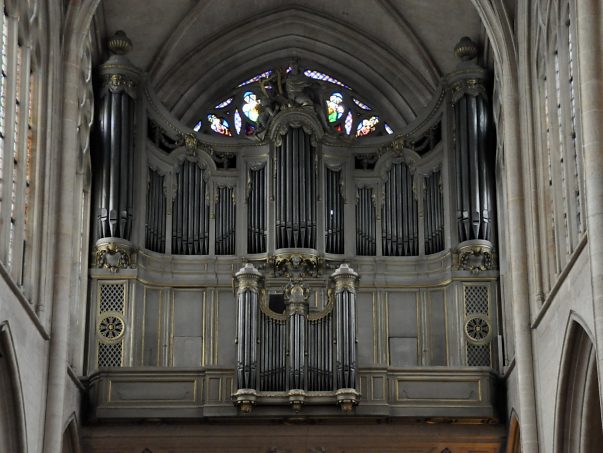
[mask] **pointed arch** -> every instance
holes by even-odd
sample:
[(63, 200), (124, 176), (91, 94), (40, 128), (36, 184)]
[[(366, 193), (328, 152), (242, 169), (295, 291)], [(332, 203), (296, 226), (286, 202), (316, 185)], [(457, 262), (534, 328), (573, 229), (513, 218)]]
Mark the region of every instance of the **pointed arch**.
[(598, 379), (596, 353), (592, 338), (577, 315), (571, 314), (566, 334), (562, 354), (558, 384), (555, 423), (555, 446), (554, 451), (560, 453), (577, 453), (595, 451), (603, 442), (603, 431), (601, 415), (601, 401), (598, 388)]
[(2, 322), (0, 326), (0, 395), (3, 395), (0, 399), (0, 451), (13, 452), (27, 452), (27, 444), (25, 414), (22, 387), (16, 353), (12, 336), (8, 322)]
[(510, 420), (508, 431), (507, 444), (506, 448), (505, 453), (521, 453), (521, 441), (520, 424), (516, 414), (514, 410), (511, 415)]
[(62, 446), (61, 453), (81, 453), (79, 430), (76, 415), (72, 414), (68, 421), (67, 425), (63, 433)]

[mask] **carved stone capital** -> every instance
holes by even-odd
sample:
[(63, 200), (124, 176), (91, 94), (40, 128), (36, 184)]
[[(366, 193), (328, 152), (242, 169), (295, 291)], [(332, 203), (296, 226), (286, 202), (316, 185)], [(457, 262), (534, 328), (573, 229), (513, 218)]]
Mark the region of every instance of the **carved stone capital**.
[(235, 275), (234, 278), (238, 286), (238, 294), (246, 291), (251, 291), (257, 293), (259, 292), (259, 283), (263, 277), (259, 271), (250, 263), (246, 263), (244, 267), (239, 270)]
[(339, 293), (343, 291), (347, 291), (352, 293), (356, 293), (356, 284), (358, 280), (358, 274), (346, 263), (344, 263), (339, 266), (331, 276), (335, 283), (335, 292)]
[(358, 405), (361, 396), (359, 392), (352, 388), (343, 388), (337, 390), (335, 394), (337, 399), (337, 403), (340, 407), (344, 413), (349, 413), (353, 410), (354, 406)]
[(240, 389), (232, 395), (233, 403), (238, 407), (241, 412), (246, 414), (251, 412), (256, 402), (257, 398), (257, 391), (254, 389)]
[(300, 389), (293, 389), (288, 391), (289, 402), (292, 408), (295, 412), (299, 412), (303, 406), (306, 396), (305, 391)]
[(109, 270), (112, 272), (117, 272), (121, 269), (133, 268), (136, 264), (136, 257), (135, 250), (129, 242), (118, 238), (104, 238), (98, 240), (94, 249), (94, 254), (96, 267)]
[(496, 257), (493, 246), (489, 241), (476, 240), (462, 242), (453, 255), (453, 269), (458, 270), (469, 271), (476, 274), (482, 271), (493, 270), (497, 268)]

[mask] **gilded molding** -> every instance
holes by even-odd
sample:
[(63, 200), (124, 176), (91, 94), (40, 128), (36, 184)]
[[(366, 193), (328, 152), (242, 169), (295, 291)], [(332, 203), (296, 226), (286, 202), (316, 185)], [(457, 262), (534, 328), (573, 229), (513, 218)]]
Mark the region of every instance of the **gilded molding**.
[(273, 269), (275, 277), (284, 277), (297, 279), (311, 277), (317, 277), (323, 266), (324, 259), (318, 255), (318, 252), (312, 250), (306, 249), (299, 251), (291, 249), (281, 249), (282, 251), (268, 258), (267, 264)]

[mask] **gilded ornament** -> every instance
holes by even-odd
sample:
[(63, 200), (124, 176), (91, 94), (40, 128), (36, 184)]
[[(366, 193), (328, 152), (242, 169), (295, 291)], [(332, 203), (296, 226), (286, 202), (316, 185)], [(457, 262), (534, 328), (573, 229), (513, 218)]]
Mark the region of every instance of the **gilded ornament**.
[(486, 344), (489, 342), (492, 335), (492, 330), (489, 322), (487, 318), (480, 316), (476, 315), (469, 318), (465, 323), (465, 333), (467, 337), (472, 343), (480, 345)]
[(121, 340), (125, 332), (125, 322), (121, 314), (116, 312), (105, 312), (97, 323), (97, 334), (100, 340), (105, 343), (113, 343)]
[(112, 272), (117, 272), (121, 269), (126, 269), (134, 266), (135, 256), (132, 247), (125, 241), (120, 241), (114, 238), (100, 239), (95, 248), (95, 262), (97, 267), (110, 270)]
[(453, 260), (453, 267), (457, 270), (469, 271), (476, 274), (482, 271), (492, 270), (496, 269), (496, 256), (491, 245), (484, 242), (469, 243), (468, 245), (461, 245), (458, 250), (454, 253)]

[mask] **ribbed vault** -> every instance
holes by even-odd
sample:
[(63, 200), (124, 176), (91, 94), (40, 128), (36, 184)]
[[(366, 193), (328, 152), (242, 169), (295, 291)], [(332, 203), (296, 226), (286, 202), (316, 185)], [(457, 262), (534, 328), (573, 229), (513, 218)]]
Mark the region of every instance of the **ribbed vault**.
[[(119, 7), (115, 1), (104, 1), (105, 17), (112, 16), (108, 32), (123, 28), (134, 41), (133, 61), (147, 71), (160, 99), (172, 113), (186, 124), (192, 124), (208, 104), (248, 77), (293, 58), (298, 58), (301, 64), (330, 74), (348, 84), (384, 115), (395, 129), (399, 130), (422, 113), (438, 90), (439, 78), (455, 66), (452, 48), (460, 36), (469, 35), (478, 40), (480, 32), (479, 18), (469, 2), (446, 2), (441, 5), (410, 0), (399, 2), (384, 0), (373, 2), (353, 2), (337, 1), (327, 4), (313, 0), (302, 2), (282, 2), (267, 0), (251, 2), (243, 8), (240, 2), (230, 1), (189, 2), (177, 1), (168, 8), (153, 0), (144, 4), (147, 22), (153, 21), (153, 35), (139, 17), (124, 18), (111, 14)], [(458, 19), (452, 24), (445, 18), (449, 14), (455, 14)], [(156, 11), (162, 15), (162, 21), (149, 12)]]

